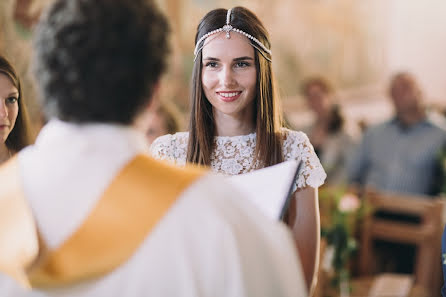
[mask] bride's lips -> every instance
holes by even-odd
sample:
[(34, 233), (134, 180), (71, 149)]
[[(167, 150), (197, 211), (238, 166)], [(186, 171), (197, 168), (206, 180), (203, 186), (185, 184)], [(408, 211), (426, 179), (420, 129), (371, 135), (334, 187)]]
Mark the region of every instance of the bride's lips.
[(224, 101), (225, 102), (232, 102), (238, 99), (240, 96), (242, 92), (243, 91), (219, 91), (221, 92), (216, 92), (220, 100)]

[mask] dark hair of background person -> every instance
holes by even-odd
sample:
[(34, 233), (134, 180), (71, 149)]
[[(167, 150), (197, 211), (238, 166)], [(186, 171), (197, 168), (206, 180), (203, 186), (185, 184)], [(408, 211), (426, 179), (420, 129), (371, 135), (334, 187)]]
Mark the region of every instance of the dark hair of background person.
[(8, 137), (5, 142), (6, 146), (11, 150), (15, 152), (19, 151), (26, 146), (32, 143), (32, 138), (33, 136), (31, 124), (29, 117), (22, 90), (20, 80), (17, 73), (12, 65), (5, 57), (0, 54), (0, 73), (6, 75), (10, 79), (12, 83), (17, 89), (19, 94), (18, 103), (18, 113), (16, 121), (14, 126)]
[(124, 124), (131, 124), (134, 118), (149, 102), (155, 86), (166, 66), (166, 58), (169, 52), (168, 39), (170, 30), (166, 19), (151, 0), (58, 0), (44, 14), (35, 31), (35, 60), (34, 69), (45, 111), (48, 118), (55, 116), (65, 121), (74, 122), (112, 122)]
[(158, 111), (157, 112), (161, 114), (164, 119), (166, 128), (168, 134), (173, 134), (179, 131), (180, 131), (180, 121), (179, 116), (173, 106), (173, 104), (164, 103), (162, 104), (161, 104)]
[[(325, 95), (333, 95), (334, 89), (330, 82), (324, 78), (319, 76), (314, 76), (316, 77), (311, 77), (307, 79), (302, 83), (301, 88), (301, 93), (307, 98), (310, 87), (315, 86), (319, 87)], [(330, 121), (328, 124), (328, 132), (335, 133), (339, 131), (343, 128), (345, 120), (341, 112), (340, 106), (337, 104), (332, 104), (330, 112), (331, 114)]]
[[(279, 130), (282, 125), (281, 113), (275, 88), (271, 62), (264, 58), (269, 54), (255, 49), (255, 63), (257, 71), (256, 96), (254, 100), (254, 116), (253, 120), (256, 124), (256, 137), (255, 160), (254, 165), (258, 160), (263, 167), (273, 165), (283, 161), (282, 150), (282, 137)], [(193, 66), (191, 96), (191, 114), (189, 126), (189, 136), (187, 156), (187, 162), (205, 165), (210, 165), (212, 152), (214, 147), (215, 125), (212, 106), (206, 98), (203, 90), (201, 77), (202, 67), (202, 50), (197, 56)], [(232, 9), (230, 24), (256, 38), (267, 47), (271, 48), (267, 31), (255, 14), (243, 7), (236, 7)], [(226, 24), (227, 9), (216, 9), (209, 12), (203, 17), (198, 26), (195, 38), (195, 43), (205, 34), (221, 27)], [(234, 32), (230, 34), (239, 34)], [(199, 46), (203, 45), (204, 41)]]

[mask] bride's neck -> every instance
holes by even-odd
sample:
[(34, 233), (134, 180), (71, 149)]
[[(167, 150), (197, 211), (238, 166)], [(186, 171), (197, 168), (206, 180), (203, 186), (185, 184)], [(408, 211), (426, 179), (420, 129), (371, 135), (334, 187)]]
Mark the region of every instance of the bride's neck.
[(223, 125), (216, 123), (216, 135), (219, 136), (235, 136), (246, 135), (254, 132), (256, 127), (252, 124), (243, 123), (239, 122), (227, 122)]
[(235, 136), (246, 135), (255, 132), (255, 124), (252, 118), (252, 114), (244, 114), (241, 116), (237, 117), (220, 113), (214, 113), (215, 131), (217, 136)]

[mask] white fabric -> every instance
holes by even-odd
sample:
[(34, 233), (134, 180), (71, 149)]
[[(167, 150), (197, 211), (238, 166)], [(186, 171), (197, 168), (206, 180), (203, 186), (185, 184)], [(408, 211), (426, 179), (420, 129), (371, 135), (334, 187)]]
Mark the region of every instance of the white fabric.
[(287, 202), (289, 201), (290, 195), (298, 169), (301, 164), (294, 160), (290, 160), (275, 165), (260, 169), (244, 174), (229, 176), (225, 178), (233, 185), (247, 198), (263, 212), (264, 214), (273, 219), (281, 219), (283, 211), (287, 210), (289, 206)]
[[(307, 296), (299, 262), (290, 233), (284, 225), (266, 218), (219, 177), (207, 174), (187, 189), (154, 229), (130, 260), (114, 271), (97, 280), (67, 288), (35, 292), (26, 292), (4, 276), (0, 277), (0, 296), (95, 296), (257, 296)], [(147, 150), (143, 135), (129, 128), (106, 125), (88, 125), (80, 126), (52, 120), (41, 132), (35, 146), (26, 149), (18, 155), (26, 196), (36, 216), (38, 225), (44, 239), (53, 249), (65, 241), (87, 215), (111, 180), (126, 163), (137, 154)]]
[[(254, 155), (256, 143), (256, 132), (246, 135), (228, 137), (224, 136), (219, 136), (215, 137), (215, 148), (211, 158), (211, 166), (214, 171), (227, 175), (235, 175), (249, 172), (259, 167), (259, 164), (254, 164)], [(301, 188), (307, 185), (316, 188), (322, 185), (326, 177), (325, 172), (308, 138), (305, 133), (282, 128), (282, 134), (284, 138), (282, 151), (284, 157), (284, 161), (291, 160), (302, 160), (303, 166), (296, 180), (295, 188)], [(151, 146), (150, 150), (153, 157), (157, 159), (168, 160), (183, 167), (186, 163), (187, 148), (189, 132), (180, 132), (172, 135), (170, 134), (162, 136), (156, 139)]]

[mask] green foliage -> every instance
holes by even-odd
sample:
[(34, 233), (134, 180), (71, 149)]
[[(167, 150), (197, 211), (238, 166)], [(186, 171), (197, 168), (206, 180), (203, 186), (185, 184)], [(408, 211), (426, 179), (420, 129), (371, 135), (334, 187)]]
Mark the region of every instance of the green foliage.
[(330, 187), (328, 188), (323, 188), (319, 191), (321, 215), (321, 236), (326, 239), (328, 246), (332, 246), (334, 250), (333, 258), (331, 264), (332, 268), (335, 272), (335, 276), (332, 280), (334, 286), (338, 285), (342, 280), (349, 277), (348, 263), (351, 257), (358, 247), (355, 237), (355, 234), (359, 227), (361, 220), (368, 210), (363, 201), (345, 187)]

